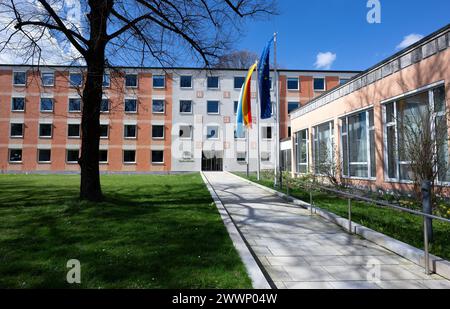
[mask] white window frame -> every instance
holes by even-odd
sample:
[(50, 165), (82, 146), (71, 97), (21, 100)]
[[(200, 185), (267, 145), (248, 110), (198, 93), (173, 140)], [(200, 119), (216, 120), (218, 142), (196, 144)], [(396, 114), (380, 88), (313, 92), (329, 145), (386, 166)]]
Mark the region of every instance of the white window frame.
[[(80, 139), (81, 137), (81, 124), (77, 123), (68, 123), (67, 126), (67, 138), (70, 139)], [(69, 136), (69, 126), (71, 126), (72, 125), (77, 125), (79, 128), (78, 132), (78, 136)]]
[(247, 77), (239, 75), (238, 76), (234, 76), (233, 79), (233, 86), (234, 90), (241, 90), (242, 86), (240, 88), (236, 88), (235, 85), (235, 79), (238, 78), (242, 78), (244, 79), (243, 86), (245, 83), (245, 78)]
[[(39, 111), (42, 113), (53, 113), (54, 111), (54, 109), (55, 101), (53, 97), (41, 96), (40, 98), (39, 107)], [(52, 100), (52, 109), (50, 110), (42, 110), (42, 100), (44, 99), (48, 99)]]
[[(17, 113), (21, 113), (25, 112), (26, 108), (26, 98), (23, 96), (14, 96), (12, 97), (11, 98), (11, 112)], [(15, 110), (13, 109), (14, 103), (14, 99), (22, 99), (24, 100), (23, 109), (21, 110)]]
[[(15, 87), (26, 87), (27, 85), (27, 71), (19, 70), (15, 71), (13, 71), (12, 85)], [(15, 74), (17, 74), (18, 73), (25, 74), (25, 83), (23, 84), (15, 84)]]
[(80, 149), (72, 149), (68, 148), (70, 149), (66, 149), (66, 164), (78, 164), (78, 161), (69, 161), (68, 158), (69, 151), (77, 151), (78, 153), (78, 159), (80, 155)]
[[(310, 145), (310, 141), (309, 128), (304, 128), (306, 129), (300, 130), (294, 134), (294, 148), (295, 152), (296, 172), (297, 174), (304, 175), (308, 174), (310, 171), (310, 163), (309, 165), (310, 159), (310, 153), (309, 149)], [(300, 145), (298, 142), (298, 136), (304, 131), (306, 131), (306, 140), (302, 140), (302, 144), (304, 141), (306, 144), (306, 163), (299, 163), (298, 161), (299, 159), (297, 149), (300, 149)], [(306, 172), (300, 172), (299, 167), (300, 166), (305, 166), (306, 168)]]
[[(111, 86), (111, 74), (109, 73), (104, 73), (102, 79), (102, 87), (105, 88), (110, 88)], [(108, 81), (109, 81), (108, 85), (104, 85), (105, 77), (108, 76)]]
[[(317, 77), (313, 78), (313, 88), (314, 92), (322, 92), (326, 91), (326, 78), (324, 77)], [(324, 87), (321, 89), (315, 88), (315, 80), (319, 80), (319, 79), (323, 80)]]
[(107, 155), (107, 160), (105, 161), (101, 161), (99, 157), (99, 164), (105, 165), (109, 163), (109, 149), (99, 149), (99, 153), (103, 151), (106, 151)]
[[(165, 150), (161, 150), (153, 149), (151, 151), (151, 164), (154, 165), (163, 165), (165, 164), (164, 151)], [(154, 161), (153, 156), (153, 152), (155, 151), (162, 152), (163, 156), (162, 155), (162, 160), (161, 162), (157, 161), (159, 162)]]
[[(207, 110), (207, 114), (210, 115), (220, 115), (221, 113), (221, 102), (218, 100), (207, 100), (206, 106)], [(211, 103), (213, 102), (217, 102), (217, 112), (209, 112), (208, 109), (210, 101)]]
[[(300, 89), (300, 79), (297, 77), (290, 77), (286, 79), (286, 87), (287, 91), (299, 91)], [(297, 82), (297, 88), (295, 89), (289, 89), (289, 82), (293, 80), (296, 80)]]
[[(25, 127), (24, 123), (20, 122), (10, 122), (9, 130), (10, 132), (9, 137), (12, 139), (23, 139), (24, 137), (24, 133)], [(20, 136), (18, 135), (13, 136), (12, 133), (12, 127), (13, 123), (14, 125), (19, 124), (22, 126), (22, 134)]]
[[(181, 115), (192, 115), (193, 113), (193, 101), (191, 100), (180, 100), (179, 103), (179, 110)], [(191, 105), (190, 112), (182, 112), (181, 109), (181, 103), (184, 102), (190, 102), (190, 107)]]
[[(152, 114), (163, 115), (166, 113), (166, 100), (164, 99), (152, 99)], [(163, 103), (163, 110), (162, 112), (156, 111), (154, 111), (154, 105), (155, 101), (162, 101)]]
[[(81, 99), (82, 98), (76, 97), (69, 97), (68, 99), (68, 103), (67, 108), (69, 113), (79, 113), (81, 112), (83, 107), (82, 108), (83, 103)], [(74, 100), (75, 99), (80, 100), (80, 110), (72, 111), (70, 109), (70, 100)]]
[[(152, 75), (152, 88), (155, 89), (165, 89), (166, 87), (166, 77), (165, 75), (155, 74), (156, 75)], [(155, 77), (162, 77), (163, 81), (164, 81), (163, 86), (156, 86), (154, 85)]]
[[(220, 126), (218, 125), (208, 125), (206, 128), (206, 140), (220, 140)], [(209, 138), (208, 135), (209, 128), (217, 128), (216, 132), (217, 136), (218, 137)]]
[(192, 140), (193, 136), (193, 126), (191, 125), (180, 125), (179, 131), (180, 131), (182, 127), (189, 127), (190, 131), (190, 136), (188, 137), (183, 137), (179, 136), (180, 140)]
[[(43, 87), (54, 87), (55, 85), (55, 72), (41, 72), (41, 82)], [(45, 75), (49, 75), (50, 73), (53, 77), (53, 83), (48, 85), (44, 84), (44, 81), (43, 76)]]
[(316, 142), (319, 142), (318, 136), (317, 132), (319, 127), (320, 127), (327, 124), (329, 125), (330, 135), (330, 140), (331, 146), (328, 153), (329, 157), (333, 160), (336, 160), (334, 152), (335, 142), (335, 135), (336, 133), (334, 129), (334, 120), (330, 120), (314, 126), (312, 129), (312, 151), (313, 149), (312, 158), (312, 164), (313, 172), (315, 175), (322, 176), (326, 176), (324, 175), (316, 172), (317, 169), (315, 160), (316, 158), (317, 147), (316, 146)]
[[(124, 99), (124, 113), (127, 114), (137, 114), (138, 112), (139, 106), (139, 102), (137, 98), (132, 97), (128, 97)], [(134, 111), (127, 111), (126, 108), (126, 102), (129, 101), (130, 101), (133, 100), (136, 102), (136, 106)]]
[[(127, 140), (136, 140), (138, 135), (138, 128), (137, 124), (124, 124), (123, 127), (123, 138)], [(135, 128), (135, 136), (133, 137), (127, 137), (125, 133), (127, 132), (126, 127), (129, 126), (134, 126)]]
[[(165, 129), (166, 129), (165, 125), (163, 125), (153, 124), (152, 127), (152, 139), (155, 140), (165, 140)], [(163, 128), (163, 132), (162, 137), (154, 137), (153, 134), (153, 128), (155, 127), (161, 127)]]
[[(23, 148), (8, 148), (8, 162), (11, 164), (22, 164), (23, 162)], [(20, 150), (21, 152), (21, 160), (19, 161), (12, 161), (11, 158), (11, 151), (13, 151), (14, 150)]]
[[(288, 101), (287, 103), (287, 107), (288, 115), (289, 115), (294, 111), (296, 110), (301, 106), (299, 101)], [(297, 108), (296, 108), (290, 112), (289, 111), (289, 104), (291, 103), (295, 103), (297, 104)]]
[[(220, 90), (220, 77), (218, 76), (207, 76), (206, 83), (207, 89), (210, 90)], [(216, 78), (218, 79), (217, 88), (215, 87), (209, 87), (208, 83), (208, 79), (210, 78)]]
[[(82, 87), (83, 83), (83, 73), (79, 72), (69, 72), (69, 88), (73, 88)], [(73, 85), (72, 83), (71, 76), (74, 75), (81, 75), (81, 78), (80, 85)]]
[[(139, 86), (139, 81), (138, 74), (136, 73), (129, 73), (125, 74), (124, 82), (126, 90), (127, 89), (137, 89)], [(134, 86), (127, 86), (127, 78), (125, 77), (130, 76), (132, 76), (130, 75), (136, 76), (136, 85)]]
[[(38, 126), (38, 137), (41, 139), (52, 139), (53, 137), (53, 124), (51, 123), (40, 122)], [(41, 136), (41, 125), (50, 125), (51, 130), (50, 135), (51, 136)]]
[(110, 113), (111, 107), (111, 103), (110, 105), (111, 100), (108, 98), (103, 97), (102, 100), (102, 104), (104, 100), (107, 100), (108, 104), (108, 110), (106, 111), (102, 111), (100, 108), (100, 113), (102, 114), (106, 114)]
[[(122, 152), (122, 161), (124, 165), (136, 165), (137, 163), (137, 150), (135, 149), (123, 149)], [(131, 162), (126, 162), (125, 159), (125, 152), (128, 151), (134, 151), (134, 160), (133, 162), (129, 161)]]
[[(51, 152), (52, 152), (50, 148), (38, 148), (37, 151), (37, 162), (40, 164), (50, 164), (52, 162), (51, 159)], [(42, 161), (39, 159), (40, 151), (50, 151), (50, 160), (48, 161)]]
[[(180, 75), (180, 89), (188, 90), (193, 89), (193, 76), (191, 75)], [(190, 77), (191, 81), (191, 86), (189, 87), (183, 87), (181, 81), (183, 77)]]
[(100, 139), (106, 140), (109, 139), (110, 125), (105, 123), (101, 124), (103, 123), (100, 123), (100, 127), (103, 126), (107, 126), (107, 136), (101, 136), (100, 134)]
[[(236, 154), (236, 161), (240, 164), (242, 164), (247, 163), (248, 159), (247, 155), (247, 151), (237, 151)], [(243, 160), (239, 160), (239, 154), (244, 154)]]

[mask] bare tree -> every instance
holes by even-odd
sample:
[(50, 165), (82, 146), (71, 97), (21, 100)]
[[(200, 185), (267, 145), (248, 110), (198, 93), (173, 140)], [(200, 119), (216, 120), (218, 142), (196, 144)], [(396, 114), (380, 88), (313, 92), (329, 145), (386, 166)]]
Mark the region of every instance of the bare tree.
[(219, 68), (243, 69), (247, 69), (253, 65), (259, 58), (257, 54), (249, 51), (244, 50), (242, 51), (237, 51), (220, 57), (214, 67)]
[(316, 160), (315, 172), (316, 174), (324, 177), (328, 182), (330, 184), (334, 186), (339, 186), (342, 184), (341, 179), (341, 164), (339, 160), (339, 149), (334, 144), (330, 145), (326, 141), (322, 141), (319, 148), (320, 150), (316, 155)]
[[(0, 53), (13, 42), (18, 42), (24, 54), (32, 55), (33, 63), (38, 65), (42, 59), (43, 41), (45, 37), (65, 42), (84, 63), (86, 67), (82, 98), (83, 103), (82, 116), (82, 147), (79, 162), (81, 169), (80, 198), (95, 201), (103, 200), (99, 175), (100, 107), (102, 99), (102, 81), (105, 69), (113, 66), (116, 61), (148, 63), (150, 59), (164, 67), (180, 58), (186, 61), (189, 55), (196, 61), (208, 67), (219, 56), (229, 49), (245, 18), (256, 18), (273, 13), (274, 1), (240, 0), (85, 0), (78, 1), (50, 0), (3, 0), (0, 4), (0, 13), (4, 24), (0, 30), (7, 33), (7, 37), (0, 44)], [(75, 3), (85, 15), (80, 14), (79, 20), (73, 18), (73, 12), (67, 9), (67, 2)]]

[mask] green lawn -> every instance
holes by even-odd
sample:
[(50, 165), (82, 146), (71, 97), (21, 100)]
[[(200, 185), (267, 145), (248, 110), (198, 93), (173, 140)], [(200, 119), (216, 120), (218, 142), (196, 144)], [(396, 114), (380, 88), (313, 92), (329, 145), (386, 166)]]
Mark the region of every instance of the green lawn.
[[(390, 209), (376, 207), (367, 203), (358, 202), (352, 201), (352, 221), (353, 221), (421, 249), (423, 249), (423, 223), (420, 217)], [(450, 224), (434, 220), (433, 225), (434, 235), (435, 239), (430, 248), (431, 253), (446, 259), (450, 261)], [(348, 218), (348, 204), (347, 200), (333, 195), (328, 192), (317, 192), (313, 193), (313, 202), (318, 207), (336, 214), (344, 218)], [(310, 197), (309, 193), (301, 188), (290, 188), (290, 194), (299, 199), (309, 203)], [(263, 178), (259, 183), (268, 187), (273, 188), (273, 179)], [(250, 174), (249, 180), (257, 182), (256, 175)], [(245, 173), (237, 173), (237, 175), (246, 178)], [(282, 192), (286, 193), (285, 188)]]
[[(106, 201), (98, 205), (78, 201), (79, 175), (0, 175), (0, 287), (15, 288), (193, 288), (251, 288), (251, 282), (206, 188), (199, 174), (166, 176), (116, 175), (101, 176)], [(66, 264), (69, 259), (78, 259), (81, 263), (81, 285), (69, 285), (66, 281)]]

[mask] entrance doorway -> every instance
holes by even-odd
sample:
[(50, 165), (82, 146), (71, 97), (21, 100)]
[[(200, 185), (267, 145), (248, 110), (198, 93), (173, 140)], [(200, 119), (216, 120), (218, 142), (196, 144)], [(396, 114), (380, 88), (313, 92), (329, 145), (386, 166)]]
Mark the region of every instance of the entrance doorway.
[(203, 151), (202, 154), (202, 171), (211, 172), (216, 172), (223, 171), (223, 159), (222, 152), (210, 151)]

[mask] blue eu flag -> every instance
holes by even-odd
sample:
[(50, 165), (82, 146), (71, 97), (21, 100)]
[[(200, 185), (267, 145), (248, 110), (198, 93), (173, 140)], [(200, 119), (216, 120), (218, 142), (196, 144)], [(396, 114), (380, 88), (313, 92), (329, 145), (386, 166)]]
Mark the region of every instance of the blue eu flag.
[(273, 41), (273, 37), (268, 43), (265, 48), (260, 59), (258, 66), (259, 87), (260, 101), (261, 119), (268, 119), (272, 117), (272, 110), (271, 95), (270, 91), (271, 87), (270, 74), (270, 48)]

